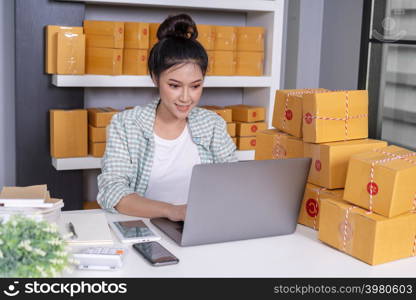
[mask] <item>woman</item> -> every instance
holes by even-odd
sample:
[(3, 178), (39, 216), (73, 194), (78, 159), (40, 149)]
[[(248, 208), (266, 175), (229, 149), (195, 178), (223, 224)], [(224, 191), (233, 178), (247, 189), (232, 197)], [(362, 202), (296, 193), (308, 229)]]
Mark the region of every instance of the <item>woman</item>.
[(108, 137), (105, 154), (102, 163), (102, 172), (98, 177), (98, 201), (102, 207), (110, 211), (147, 218), (166, 217), (173, 221), (184, 221), (192, 167), (197, 164), (229, 162), (237, 161), (234, 144), (227, 132), (225, 121), (214, 112), (197, 107), (203, 90), (203, 82), (208, 63), (207, 53), (196, 39), (198, 34), (195, 24), (190, 16), (183, 14), (167, 18), (160, 26), (157, 33), (158, 41), (151, 50), (148, 61), (149, 72), (161, 98), (143, 107), (138, 106), (131, 110), (124, 111), (114, 116), (108, 130)]

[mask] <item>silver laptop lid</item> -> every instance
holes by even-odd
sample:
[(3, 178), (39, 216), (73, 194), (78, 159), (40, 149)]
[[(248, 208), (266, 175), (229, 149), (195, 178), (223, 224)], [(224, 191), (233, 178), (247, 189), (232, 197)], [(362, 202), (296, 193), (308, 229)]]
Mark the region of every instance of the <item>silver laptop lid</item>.
[(181, 244), (183, 246), (187, 246), (273, 236), (293, 233), (296, 227), (299, 209), (303, 195), (310, 164), (310, 158), (299, 158), (295, 159), (250, 161), (231, 163), (194, 165), (189, 191), (187, 211)]

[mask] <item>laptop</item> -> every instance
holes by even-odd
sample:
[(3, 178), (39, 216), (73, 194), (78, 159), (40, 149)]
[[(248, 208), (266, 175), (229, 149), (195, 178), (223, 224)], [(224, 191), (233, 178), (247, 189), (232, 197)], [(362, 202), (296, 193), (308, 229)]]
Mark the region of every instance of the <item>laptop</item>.
[(193, 167), (188, 198), (185, 222), (173, 222), (166, 218), (154, 218), (149, 221), (181, 246), (190, 246), (283, 235), (294, 233), (296, 227), (300, 205), (302, 200), (311, 162), (311, 158), (295, 158), (293, 159), (245, 161), (228, 163), (208, 164), (197, 165)]

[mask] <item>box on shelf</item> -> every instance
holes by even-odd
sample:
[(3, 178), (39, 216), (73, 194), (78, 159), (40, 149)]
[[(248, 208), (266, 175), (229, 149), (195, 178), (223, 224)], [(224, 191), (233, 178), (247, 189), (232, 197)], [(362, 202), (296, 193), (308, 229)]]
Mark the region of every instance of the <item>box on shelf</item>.
[(298, 219), (298, 223), (312, 228), (315, 230), (319, 230), (319, 215), (321, 204), (321, 199), (330, 198), (340, 200), (342, 200), (343, 194), (343, 189), (329, 190), (325, 188), (309, 183), (307, 183), (305, 189), (304, 195), (302, 201)]
[(227, 76), (231, 76), (235, 75), (236, 65), (236, 56), (235, 52), (231, 51), (213, 51), (213, 67), (212, 74), (210, 75)]
[(304, 157), (303, 148), (303, 143), (302, 139), (291, 136), (276, 129), (267, 129), (256, 133), (257, 141), (255, 151), (255, 160), (267, 160), (274, 159), (293, 158), (297, 158)]
[(264, 52), (242, 52), (238, 51), (236, 55), (236, 68), (235, 75), (242, 76), (262, 76), (264, 73)]
[(122, 75), (123, 63), (123, 49), (97, 48), (86, 48), (86, 74), (109, 75)]
[(128, 75), (144, 75), (148, 74), (148, 67), (147, 63), (148, 59), (148, 50), (134, 49), (123, 49), (123, 74)]
[(349, 163), (345, 190), (344, 199), (356, 205), (381, 215), (388, 217), (393, 217), (406, 212), (416, 209), (416, 186), (415, 182), (416, 174), (416, 153), (400, 147), (394, 146), (388, 146), (352, 156)]
[(318, 144), (308, 143), (304, 142), (304, 156), (313, 158), (312, 159), (311, 167), (309, 173), (308, 182), (330, 189), (344, 188), (347, 174), (348, 163), (351, 157), (355, 154), (370, 151), (374, 149), (382, 148), (387, 146), (387, 142), (383, 141), (370, 139), (359, 139), (361, 140), (356, 140), (336, 142)]
[(88, 108), (88, 123), (93, 126), (96, 127), (105, 127), (109, 125), (113, 116), (119, 111), (110, 107), (102, 107), (98, 108)]
[(416, 218), (416, 213), (407, 213), (390, 219), (376, 214), (368, 214), (366, 210), (354, 206), (344, 201), (332, 199), (324, 199), (321, 203), (319, 230), (319, 239), (323, 242), (352, 256), (371, 265), (376, 265), (408, 257), (415, 256)]
[(58, 32), (57, 37), (58, 42), (57, 45), (57, 74), (74, 75), (80, 75), (85, 74), (85, 35), (81, 34), (77, 34), (65, 32)]
[(206, 73), (207, 76), (211, 76), (214, 75), (215, 54), (213, 53), (216, 51), (207, 51), (208, 59), (208, 65)]
[(95, 127), (91, 125), (88, 125), (88, 140), (92, 142), (106, 142), (106, 127)]
[(232, 112), (232, 117), (233, 121), (245, 122), (249, 122), (264, 121), (265, 119), (265, 108), (260, 106), (255, 106), (247, 105), (239, 104), (241, 105), (236, 105), (224, 106), (227, 108), (231, 108)]
[(158, 29), (160, 25), (160, 23), (149, 23), (149, 46), (150, 50), (158, 41), (157, 34)]
[(137, 22), (124, 22), (124, 48), (129, 49), (149, 49), (149, 23)]
[(49, 74), (57, 74), (57, 62), (58, 60), (57, 56), (58, 40), (58, 32), (67, 33), (77, 35), (83, 35), (83, 27), (55, 26), (57, 25), (46, 25), (45, 28), (46, 45), (45, 46), (45, 72)]
[(265, 122), (259, 121), (261, 122), (236, 122), (236, 136), (255, 136), (257, 132), (262, 131), (267, 129), (267, 125)]
[(87, 110), (81, 109), (75, 110), (50, 110), (50, 146), (51, 156), (56, 158), (79, 157), (83, 157), (87, 156), (88, 150), (87, 140), (88, 128), (87, 126), (88, 122)]
[(205, 49), (206, 51), (213, 50), (214, 50), (215, 34), (215, 27), (211, 25), (198, 24), (197, 27), (198, 33), (198, 37), (197, 39)]
[(237, 41), (237, 28), (233, 26), (214, 26), (215, 34), (215, 39), (214, 48), (215, 50), (230, 51), (236, 51)]
[(89, 147), (88, 145), (89, 150), (89, 154), (94, 157), (103, 157), (105, 152), (106, 143), (104, 142), (97, 142), (97, 143), (89, 141)]
[(320, 143), (347, 140), (366, 138), (368, 137), (368, 92), (365, 90), (352, 90), (348, 91), (333, 91), (316, 93), (303, 95), (303, 138), (305, 142)]
[(250, 136), (252, 137), (237, 137), (237, 148), (240, 150), (255, 150), (256, 144), (256, 137), (254, 136)]
[(232, 123), (227, 123), (227, 130), (228, 134), (232, 137), (235, 137), (236, 135), (236, 123), (234, 123), (230, 122)]
[(264, 43), (265, 27), (237, 27), (237, 51), (256, 51), (260, 52), (264, 51)]
[(328, 91), (324, 89), (319, 88), (317, 89), (301, 89), (279, 90), (276, 91), (274, 109), (272, 123), (273, 127), (297, 137), (302, 137), (302, 122), (303, 118), (302, 97), (305, 94), (311, 94), (317, 92)]
[(216, 113), (224, 119), (227, 123), (232, 122), (232, 110), (228, 108), (220, 107), (222, 106), (210, 105), (204, 105), (206, 106), (201, 106), (201, 107), (212, 111)]
[(122, 49), (124, 46), (124, 22), (103, 21), (89, 20), (84, 20), (84, 31), (86, 35), (86, 40), (87, 48), (113, 48)]

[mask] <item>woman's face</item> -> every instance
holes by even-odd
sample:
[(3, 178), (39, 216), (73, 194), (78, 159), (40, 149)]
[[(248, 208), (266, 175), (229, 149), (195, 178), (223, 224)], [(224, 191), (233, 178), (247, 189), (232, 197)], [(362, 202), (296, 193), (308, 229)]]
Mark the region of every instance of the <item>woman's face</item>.
[(173, 117), (177, 119), (186, 119), (191, 109), (199, 103), (203, 88), (203, 75), (199, 65), (192, 63), (187, 63), (174, 66), (169, 69), (162, 72), (159, 78), (159, 89), (161, 101), (160, 105), (163, 106), (163, 110), (169, 113)]

